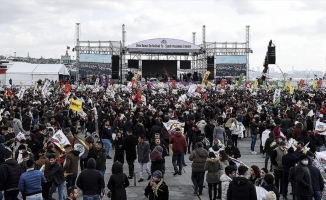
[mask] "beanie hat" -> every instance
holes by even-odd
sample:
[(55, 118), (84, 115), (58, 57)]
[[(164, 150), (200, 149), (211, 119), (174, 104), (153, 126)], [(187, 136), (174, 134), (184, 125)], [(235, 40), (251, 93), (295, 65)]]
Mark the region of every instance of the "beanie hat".
[(215, 151), (219, 151), (219, 146), (216, 144), (211, 148)]
[(153, 172), (152, 175), (153, 177), (160, 178), (161, 180), (162, 176), (162, 172), (158, 170), (157, 170)]
[(95, 169), (96, 167), (96, 162), (94, 158), (90, 158), (87, 163), (87, 168), (90, 169)]
[(233, 142), (230, 140), (228, 140), (227, 143), (227, 145), (229, 145), (233, 146)]

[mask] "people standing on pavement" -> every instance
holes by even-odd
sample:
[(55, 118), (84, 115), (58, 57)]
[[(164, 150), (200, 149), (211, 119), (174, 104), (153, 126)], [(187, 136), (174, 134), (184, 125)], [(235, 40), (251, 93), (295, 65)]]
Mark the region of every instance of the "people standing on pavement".
[(163, 156), (163, 150), (161, 146), (156, 146), (150, 154), (151, 166), (151, 175), (155, 170), (156, 172), (158, 170), (162, 172), (162, 177), (164, 176), (165, 170), (165, 160)]
[[(44, 164), (43, 174), (47, 174), (50, 170), (51, 166), (49, 159), (45, 156), (45, 151), (44, 149), (40, 149), (38, 152), (38, 158), (39, 158), (36, 162), (37, 166), (38, 164), (38, 169), (41, 169)], [(49, 195), (49, 191), (52, 185), (51, 179), (50, 178), (46, 178), (46, 182), (42, 183), (42, 197), (46, 200), (47, 200)]]
[(138, 143), (136, 137), (132, 135), (132, 131), (130, 130), (126, 130), (127, 136), (124, 141), (123, 146), (124, 151), (125, 149), (126, 155), (126, 160), (128, 164), (129, 174), (128, 179), (132, 179), (134, 175), (134, 162), (137, 157), (136, 151), (136, 147)]
[(106, 151), (106, 155), (107, 159), (112, 159), (109, 155), (110, 150), (111, 146), (111, 143), (113, 130), (110, 125), (110, 121), (106, 119), (104, 121), (104, 126), (102, 132), (102, 141), (104, 144)]
[[(217, 156), (213, 153), (215, 152), (210, 152), (205, 164), (204, 169), (206, 172), (207, 170), (206, 179), (206, 180), (208, 184), (208, 189), (209, 199), (212, 200), (217, 198), (217, 187), (220, 180), (219, 170), (221, 169), (221, 165), (218, 158), (215, 157)], [(212, 193), (214, 189), (214, 194), (212, 197)]]
[(45, 178), (49, 179), (50, 177), (52, 184), (52, 185), (49, 192), (49, 199), (52, 199), (52, 196), (56, 189), (57, 187), (58, 189), (58, 196), (59, 200), (65, 200), (66, 196), (65, 195), (65, 186), (66, 184), (64, 176), (63, 170), (60, 164), (57, 162), (56, 157), (54, 154), (52, 154), (48, 156), (51, 167), (49, 172), (46, 174), (44, 174)]
[(77, 178), (78, 168), (79, 157), (80, 151), (74, 150), (70, 144), (64, 146), (65, 151), (67, 154), (66, 153), (65, 163), (63, 167), (63, 172), (66, 173), (66, 178), (65, 178), (67, 183), (66, 187), (68, 188), (72, 186), (75, 186), (76, 178)]
[(313, 190), (314, 193), (313, 196), (315, 200), (321, 200), (324, 192), (324, 183), (323, 178), (319, 169), (316, 167), (312, 165), (312, 161), (315, 159), (314, 154), (308, 154), (307, 152), (307, 154), (310, 158), (309, 157), (308, 168), (310, 173)]
[(295, 194), (297, 199), (302, 200), (310, 200), (313, 196), (314, 192), (313, 190), (313, 186), (311, 178), (310, 172), (307, 166), (309, 162), (309, 158), (307, 155), (303, 154), (302, 154), (299, 159), (299, 163), (298, 164), (295, 168), (294, 172), (295, 176), (294, 175), (295, 185)]
[(103, 142), (101, 141), (97, 141), (95, 145), (96, 151), (97, 151), (96, 158), (96, 170), (98, 170), (101, 174), (104, 177), (106, 169), (106, 151), (104, 147), (103, 146)]
[[(210, 144), (210, 146), (213, 146), (213, 137), (214, 139), (213, 135), (215, 127), (214, 122), (214, 121), (212, 118), (207, 125), (206, 123), (205, 130), (205, 137), (209, 140)], [(220, 141), (223, 142), (225, 141)]]
[(26, 200), (43, 200), (42, 195), (42, 184), (45, 183), (45, 178), (42, 172), (38, 170), (34, 170), (34, 161), (30, 160), (28, 160), (27, 162), (26, 160), (27, 171), (20, 176), (19, 185), (18, 184), (19, 190), (26, 198)]
[(286, 145), (284, 141), (279, 142), (279, 146), (273, 150), (271, 157), (271, 161), (273, 165), (274, 171), (275, 181), (275, 185), (276, 187), (282, 195), (283, 187), (283, 171), (282, 158), (286, 153), (286, 149), (285, 145)]
[(264, 179), (266, 184), (266, 186), (264, 187), (267, 191), (271, 191), (275, 193), (276, 195), (276, 200), (280, 200), (280, 193), (278, 189), (276, 187), (274, 183), (274, 176), (271, 174), (266, 174)]
[(254, 117), (251, 122), (250, 124), (251, 136), (252, 141), (251, 142), (251, 154), (257, 154), (256, 150), (255, 152), (255, 147), (257, 139), (258, 129), (260, 125), (259, 116), (260, 115), (254, 115)]
[(162, 172), (157, 170), (152, 174), (152, 178), (145, 189), (145, 193), (144, 194), (146, 198), (149, 198), (149, 200), (168, 200), (169, 198), (169, 192), (168, 187), (164, 181), (162, 176)]
[[(177, 129), (175, 133), (172, 137), (170, 141), (170, 144), (172, 144), (172, 149), (173, 153), (172, 162), (174, 169), (174, 176), (178, 174), (181, 175), (182, 173), (182, 156), (186, 153), (187, 149), (187, 146), (186, 141), (184, 137), (179, 129)], [(178, 169), (177, 165), (178, 163), (179, 167)], [(189, 151), (189, 148), (188, 149)]]
[(255, 186), (256, 184), (256, 183), (260, 178), (260, 170), (258, 166), (254, 165), (252, 165), (250, 169), (250, 174), (249, 181), (253, 183)]
[(189, 157), (189, 161), (193, 161), (192, 166), (192, 173), (191, 178), (194, 185), (194, 194), (197, 195), (202, 195), (204, 178), (205, 172), (205, 166), (206, 160), (208, 157), (208, 152), (207, 150), (203, 148), (203, 144), (201, 142), (197, 142), (195, 146), (196, 147), (192, 152)]
[[(225, 152), (225, 150), (220, 150), (218, 154), (220, 164), (220, 168), (218, 174), (219, 172), (219, 177), (220, 177), (225, 173), (225, 169), (228, 165), (229, 167), (229, 160), (230, 160), (228, 155)], [(222, 190), (221, 183), (222, 185), (221, 179), (218, 184), (218, 194), (217, 199), (220, 199), (221, 197), (221, 192), (222, 194), (221, 188)]]
[(84, 200), (89, 199), (96, 200), (100, 200), (101, 198), (102, 191), (105, 187), (104, 177), (102, 176), (100, 172), (96, 170), (96, 163), (95, 159), (92, 158), (88, 160), (87, 165), (87, 169), (81, 172), (77, 179), (77, 186), (83, 193), (83, 198)]
[(138, 181), (138, 182), (142, 182), (144, 180), (143, 173), (143, 169), (144, 171), (144, 168), (148, 175), (148, 180), (152, 179), (151, 178), (151, 173), (148, 165), (149, 161), (150, 148), (148, 143), (143, 140), (145, 140), (144, 135), (140, 135), (138, 138), (138, 142), (137, 149), (138, 154), (139, 170), (139, 174), (140, 178)]
[(293, 147), (291, 147), (288, 149), (288, 153), (286, 154), (282, 157), (283, 173), (283, 187), (282, 191), (283, 199), (287, 199), (288, 189), (288, 185), (290, 181), (289, 180), (289, 174), (290, 168), (295, 166), (296, 163), (298, 158), (294, 155), (294, 151)]
[(255, 187), (246, 177), (248, 169), (247, 167), (243, 166), (239, 166), (238, 171), (239, 176), (238, 177), (234, 177), (229, 186), (227, 193), (227, 200), (237, 200), (241, 199), (252, 200), (258, 200)]
[[(240, 158), (241, 156), (239, 149), (235, 146), (233, 146), (233, 142), (230, 140), (228, 140), (227, 143), (227, 147), (225, 149), (225, 153), (230, 157), (236, 159)], [(237, 171), (237, 165), (231, 160), (229, 160), (229, 165), (230, 165), (236, 169)]]
[[(268, 162), (271, 158), (271, 156), (273, 152), (274, 148), (278, 147), (277, 146), (277, 145), (274, 138), (274, 133), (268, 129), (270, 127), (270, 125), (267, 125), (268, 128), (267, 127), (266, 131), (269, 131), (268, 136), (269, 136), (266, 141), (264, 146), (264, 150), (263, 151), (265, 155), (265, 168), (268, 169)], [(273, 167), (271, 162), (270, 167), (270, 171), (272, 171)]]
[(231, 125), (230, 129), (231, 133), (231, 138), (234, 146), (237, 146), (237, 142), (239, 134), (241, 134), (241, 129), (240, 125), (236, 119), (232, 118), (231, 121)]
[(22, 170), (21, 166), (17, 163), (17, 161), (13, 159), (13, 154), (10, 152), (8, 152), (4, 154), (4, 159), (6, 160), (2, 163), (1, 167), (2, 166), (0, 174), (2, 175), (1, 181), (1, 185), (3, 185), (4, 189), (4, 199), (9, 200), (16, 200), (19, 192), (18, 186), (21, 174), (22, 174)]
[(122, 135), (123, 134), (119, 131), (116, 136), (114, 140), (112, 141), (112, 145), (115, 146), (115, 152), (113, 162), (119, 161), (120, 163), (124, 164), (124, 153), (123, 144), (125, 139), (124, 138)]
[(112, 175), (111, 175), (109, 180), (107, 186), (111, 193), (112, 194), (111, 199), (114, 200), (127, 200), (126, 188), (125, 190), (125, 188), (129, 186), (129, 181), (126, 174), (124, 173), (123, 172), (123, 164), (118, 161), (114, 163), (112, 167)]
[(217, 124), (214, 129), (213, 138), (214, 141), (220, 140), (223, 144), (225, 144), (227, 139), (226, 140), (226, 135), (225, 130), (218, 121)]
[(230, 183), (234, 177), (235, 177), (236, 173), (235, 169), (230, 166), (227, 166), (224, 171), (225, 173), (222, 174), (220, 178), (221, 186), (218, 187), (221, 187), (221, 194), (220, 199), (218, 196), (217, 199), (226, 200), (227, 198), (227, 193), (229, 186)]

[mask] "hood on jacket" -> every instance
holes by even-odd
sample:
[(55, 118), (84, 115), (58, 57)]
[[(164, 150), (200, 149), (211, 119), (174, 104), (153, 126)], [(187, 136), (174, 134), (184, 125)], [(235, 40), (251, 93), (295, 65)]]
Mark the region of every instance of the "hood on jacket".
[(87, 163), (87, 168), (90, 169), (95, 169), (96, 167), (96, 162), (94, 158), (90, 158)]
[(182, 137), (182, 133), (180, 131), (176, 131), (174, 135), (176, 137)]
[(3, 164), (13, 165), (12, 166), (19, 164), (18, 163), (15, 159), (14, 159), (10, 159), (6, 160)]
[(229, 177), (228, 177), (225, 173), (221, 175), (220, 180), (222, 182), (230, 182), (233, 180)]
[(196, 152), (200, 157), (204, 157), (207, 158), (208, 156), (208, 151), (202, 147), (198, 147), (193, 151), (197, 151)]
[(76, 150), (72, 150), (69, 152), (78, 157), (80, 153), (81, 152)]
[(207, 162), (218, 162), (220, 160), (217, 158), (207, 158)]
[(241, 186), (247, 184), (249, 180), (247, 178), (243, 177), (235, 177), (234, 176), (233, 181), (236, 185)]

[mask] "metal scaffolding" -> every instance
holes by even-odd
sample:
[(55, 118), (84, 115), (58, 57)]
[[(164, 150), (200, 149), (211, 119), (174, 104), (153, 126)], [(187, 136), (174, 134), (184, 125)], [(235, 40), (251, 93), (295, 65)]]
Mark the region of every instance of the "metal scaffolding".
[[(77, 80), (79, 80), (79, 54), (105, 54), (116, 55), (120, 56), (120, 69), (119, 71), (120, 79), (125, 80), (127, 71), (131, 71), (135, 72), (140, 69), (128, 69), (128, 63), (127, 65), (129, 59), (135, 59), (139, 60), (141, 65), (142, 60), (187, 60), (191, 61), (192, 69), (190, 70), (177, 70), (184, 72), (196, 72), (204, 74), (207, 69), (207, 57), (212, 56), (214, 57), (218, 55), (246, 55), (246, 80), (249, 80), (249, 54), (253, 52), (250, 47), (250, 34), (249, 30), (250, 26), (246, 26), (246, 42), (206, 42), (206, 28), (205, 24), (202, 28), (202, 44), (197, 45), (202, 48), (199, 53), (179, 54), (151, 54), (131, 53), (127, 51), (126, 44), (126, 32), (124, 23), (122, 26), (122, 41), (80, 41), (79, 39), (80, 31), (79, 27), (80, 23), (76, 23), (76, 35), (77, 43), (75, 48), (76, 54)], [(192, 35), (193, 42), (195, 45), (196, 32), (193, 32)], [(215, 64), (214, 67), (215, 70)]]

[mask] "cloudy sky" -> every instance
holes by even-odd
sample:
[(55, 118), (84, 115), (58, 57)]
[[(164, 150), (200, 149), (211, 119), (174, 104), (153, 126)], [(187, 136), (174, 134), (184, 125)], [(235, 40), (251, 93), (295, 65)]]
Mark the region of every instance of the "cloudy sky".
[(127, 37), (126, 44), (130, 44), (139, 41), (154, 38), (176, 38), (192, 42), (192, 32), (197, 32), (196, 43), (202, 43), (202, 26), (206, 24), (206, 42), (245, 42), (245, 26), (250, 25), (250, 36), (253, 52), (250, 56), (250, 67), (256, 68), (262, 65), (269, 41), (271, 38), (276, 46), (277, 58), (277, 64), (285, 71), (291, 70), (293, 65), (295, 69), (302, 70), (308, 69), (326, 71), (326, 1), (308, 0), (295, 1), (291, 0), (251, 0), (179, 1), (171, 0), (161, 1), (157, 0), (131, 1), (121, 0), (117, 1), (105, 0), (0, 0), (0, 55), (13, 55), (16, 51), (18, 56), (27, 56), (28, 51), (31, 57), (59, 58), (65, 51), (66, 46), (75, 46), (75, 22), (81, 23), (81, 40), (105, 40), (118, 41), (122, 40), (121, 31), (121, 25), (126, 24)]

